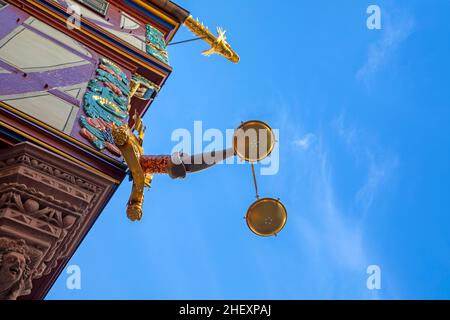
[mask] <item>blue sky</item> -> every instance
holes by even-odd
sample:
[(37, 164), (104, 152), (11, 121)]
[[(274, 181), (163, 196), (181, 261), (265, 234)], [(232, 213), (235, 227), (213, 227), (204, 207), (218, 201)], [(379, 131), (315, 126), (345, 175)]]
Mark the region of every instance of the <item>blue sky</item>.
[[(234, 129), (242, 120), (261, 119), (280, 130), (280, 169), (277, 175), (257, 177), (261, 195), (281, 198), (288, 210), (288, 223), (278, 237), (260, 238), (251, 233), (242, 218), (254, 197), (250, 167), (246, 165), (222, 165), (178, 182), (163, 176), (155, 177), (152, 188), (146, 192), (144, 220), (136, 224), (126, 220), (125, 206), (131, 187), (127, 180), (123, 183), (69, 263), (81, 266), (82, 290), (67, 290), (66, 285), (67, 273), (62, 273), (46, 299), (388, 299), (450, 299), (450, 169), (450, 81), (449, 0), (362, 1), (358, 0), (326, 1), (207, 0), (185, 1), (179, 3), (212, 28), (217, 25), (225, 27), (231, 44), (242, 57), (237, 66), (218, 56), (206, 58), (199, 54), (207, 45), (197, 42), (170, 47), (170, 60), (175, 70), (144, 119), (147, 125), (145, 148), (148, 154), (168, 154), (176, 143), (170, 140), (173, 129), (182, 128), (193, 130), (194, 120), (203, 120), (203, 128)], [(366, 8), (372, 4), (380, 5), (382, 14), (382, 30), (368, 30)], [(377, 264), (381, 269), (381, 290), (368, 291), (366, 267)], [(182, 29), (174, 41), (192, 38), (188, 30)]]

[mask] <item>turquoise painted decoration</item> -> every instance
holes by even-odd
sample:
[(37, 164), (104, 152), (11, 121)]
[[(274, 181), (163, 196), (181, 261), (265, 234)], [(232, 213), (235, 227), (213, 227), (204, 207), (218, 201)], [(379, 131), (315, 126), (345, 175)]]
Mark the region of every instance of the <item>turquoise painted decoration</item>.
[(152, 46), (147, 44), (146, 48), (148, 53), (157, 59), (161, 61), (166, 64), (169, 64), (169, 62), (167, 54), (164, 54), (160, 51), (156, 49)]
[(100, 95), (94, 92), (87, 92), (84, 97), (84, 110), (89, 117), (94, 118), (100, 118), (109, 123), (113, 123), (120, 126), (123, 122), (123, 120), (128, 118), (128, 111), (121, 110), (117, 104), (107, 98)]
[(96, 138), (91, 141), (90, 142), (98, 149), (102, 150), (106, 148), (105, 142), (107, 137), (104, 133), (105, 133), (105, 131), (100, 130), (93, 126), (89, 124), (85, 116), (81, 116), (80, 118), (80, 122), (81, 126), (89, 131)]
[(125, 95), (119, 96), (113, 92), (110, 88), (103, 86), (99, 80), (103, 81), (107, 80), (105, 79), (102, 80), (102, 77), (97, 77), (96, 79), (92, 80), (88, 83), (88, 87), (90, 91), (94, 92), (103, 97), (115, 102), (121, 110), (126, 111), (128, 110), (128, 99)]
[(104, 65), (113, 70), (118, 77), (119, 78), (128, 86), (129, 85), (129, 81), (125, 73), (116, 65), (107, 59), (106, 59), (102, 57), (99, 59), (101, 64)]
[(158, 50), (165, 51), (167, 47), (166, 43), (164, 39), (164, 34), (160, 31), (150, 25), (146, 25), (147, 40), (155, 46)]
[(98, 68), (96, 71), (96, 78), (91, 80), (88, 85), (83, 101), (83, 109), (86, 116), (82, 115), (79, 119), (81, 128), (80, 131), (81, 136), (85, 138), (97, 149), (101, 151), (107, 150), (115, 156), (121, 156), (120, 150), (115, 145), (112, 136), (112, 128), (113, 124), (119, 126), (128, 121), (128, 109), (130, 89), (130, 81), (125, 73), (116, 65), (112, 62), (104, 58), (100, 58)]
[(166, 64), (169, 64), (169, 61), (167, 51), (167, 46), (164, 38), (164, 34), (160, 31), (153, 27), (147, 24), (146, 29), (146, 51), (152, 56)]
[(109, 82), (113, 84), (119, 88), (123, 94), (128, 96), (129, 92), (129, 83), (125, 83), (125, 82), (118, 79), (112, 74), (106, 71), (99, 69), (97, 71), (98, 76), (100, 76), (96, 79), (105, 82)]

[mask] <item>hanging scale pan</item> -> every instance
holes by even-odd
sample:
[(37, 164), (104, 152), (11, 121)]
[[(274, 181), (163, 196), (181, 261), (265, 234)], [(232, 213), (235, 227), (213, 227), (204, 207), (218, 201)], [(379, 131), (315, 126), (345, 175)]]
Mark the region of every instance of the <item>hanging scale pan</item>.
[(268, 198), (261, 198), (254, 202), (249, 208), (246, 215), (247, 224), (251, 231), (257, 235), (265, 237), (276, 235), (284, 228), (287, 220), (287, 211), (283, 204), (278, 199)]
[(238, 127), (234, 134), (233, 141), (233, 147), (236, 155), (238, 155), (243, 160), (251, 162), (255, 162), (265, 159), (272, 151), (276, 141), (272, 129), (264, 122), (256, 120), (252, 120), (243, 123)]

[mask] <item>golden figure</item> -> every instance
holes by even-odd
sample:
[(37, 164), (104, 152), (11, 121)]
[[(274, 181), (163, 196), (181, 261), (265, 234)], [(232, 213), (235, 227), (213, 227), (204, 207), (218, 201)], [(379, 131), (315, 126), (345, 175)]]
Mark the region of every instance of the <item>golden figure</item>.
[(143, 154), (144, 151), (142, 145), (145, 133), (141, 118), (135, 114), (134, 118), (136, 122), (135, 129), (139, 135), (136, 136), (128, 126), (127, 124), (120, 126), (113, 125), (113, 129), (112, 132), (115, 143), (120, 150), (130, 170), (133, 181), (132, 191), (127, 206), (127, 215), (129, 219), (133, 221), (142, 219), (142, 208), (144, 197), (144, 187), (149, 187), (152, 179), (152, 175), (145, 173), (140, 164), (140, 158)]

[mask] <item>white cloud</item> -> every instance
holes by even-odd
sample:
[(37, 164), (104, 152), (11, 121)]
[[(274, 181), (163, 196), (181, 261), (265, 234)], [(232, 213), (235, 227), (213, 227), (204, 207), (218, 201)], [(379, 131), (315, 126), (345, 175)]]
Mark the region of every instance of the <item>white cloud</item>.
[(319, 175), (317, 181), (318, 190), (323, 190), (318, 192), (316, 200), (319, 207), (321, 207), (321, 211), (323, 227), (326, 232), (320, 235), (323, 239), (330, 250), (328, 253), (333, 257), (335, 261), (351, 270), (356, 271), (367, 263), (364, 251), (364, 246), (361, 234), (360, 224), (346, 219), (345, 209), (341, 209), (336, 200), (336, 189), (332, 178), (333, 168), (329, 160), (328, 154), (322, 150), (318, 155), (318, 162), (320, 165)]
[[(295, 156), (301, 163), (302, 170), (288, 175), (291, 184), (306, 187), (292, 191), (290, 202), (297, 203), (302, 199), (295, 212), (290, 213), (290, 222), (301, 240), (299, 248), (308, 258), (309, 264), (304, 266), (304, 270), (313, 270), (321, 276), (308, 283), (312, 287), (308, 287), (309, 296), (316, 294), (323, 298), (359, 298), (376, 299), (386, 296), (386, 292), (375, 292), (365, 288), (365, 273), (368, 265), (382, 262), (374, 260), (380, 253), (369, 251), (371, 239), (365, 239), (365, 232), (373, 206), (382, 195), (384, 188), (388, 187), (397, 166), (396, 156), (386, 151), (369, 132), (351, 123), (346, 117), (345, 113), (341, 113), (331, 124), (331, 133), (328, 126), (323, 127), (314, 134), (308, 133), (293, 141), (294, 146), (306, 150), (314, 146), (314, 151), (300, 157), (297, 152)], [(343, 166), (358, 167), (362, 169), (356, 178), (348, 180), (348, 190), (356, 190), (350, 198), (340, 196), (340, 172), (347, 171)], [(302, 126), (285, 117), (282, 128), (290, 128), (284, 135), (294, 135), (301, 130)], [(336, 157), (336, 153), (348, 152), (352, 161), (343, 163), (333, 161)], [(336, 144), (335, 137), (343, 144)]]
[(380, 67), (387, 63), (390, 58), (394, 55), (402, 42), (408, 38), (413, 31), (414, 25), (414, 19), (411, 17), (402, 17), (396, 16), (396, 23), (394, 24), (389, 15), (388, 15), (383, 11), (383, 31), (369, 31), (372, 32), (383, 32), (382, 38), (378, 41), (369, 45), (367, 59), (365, 63), (357, 72), (356, 76), (359, 81), (366, 81), (379, 70)]
[(310, 133), (309, 133), (296, 140), (294, 140), (294, 144), (300, 147), (301, 149), (306, 150), (316, 141), (316, 137), (314, 134)]
[(365, 270), (370, 263), (364, 238), (363, 225), (358, 217), (349, 217), (349, 211), (353, 204), (345, 203), (339, 197), (339, 190), (333, 178), (339, 170), (332, 162), (331, 150), (322, 136), (319, 136), (315, 151), (307, 161), (302, 163), (310, 172), (310, 176), (296, 176), (295, 178), (303, 184), (307, 184), (309, 190), (306, 207), (299, 211), (302, 214), (292, 213), (290, 223), (294, 224), (300, 239), (301, 249), (308, 258), (309, 265), (303, 267), (310, 272), (314, 271), (313, 282), (309, 282), (309, 297), (313, 291), (321, 298), (329, 299), (354, 298), (370, 298), (371, 292), (364, 290), (364, 278), (359, 278), (358, 274), (364, 275)]
[(380, 189), (384, 184), (388, 182), (394, 171), (397, 167), (398, 161), (396, 157), (387, 157), (383, 159), (377, 161), (374, 155), (370, 153), (367, 154), (368, 160), (368, 170), (366, 182), (361, 187), (357, 192), (355, 198), (356, 203), (359, 209), (363, 215), (366, 215), (373, 203)]
[(358, 190), (355, 195), (355, 207), (364, 217), (369, 210), (379, 190), (392, 176), (398, 165), (398, 159), (396, 155), (389, 154), (382, 150), (377, 150), (372, 140), (371, 142), (366, 132), (353, 126), (347, 125), (345, 113), (343, 111), (333, 122), (339, 138), (350, 151), (356, 163), (364, 165), (367, 169), (367, 177), (364, 184)]
[[(379, 292), (366, 289), (366, 268), (372, 264), (382, 264), (379, 258), (382, 253), (370, 251), (372, 239), (368, 239), (365, 232), (370, 224), (373, 207), (388, 188), (396, 167), (396, 156), (388, 152), (376, 140), (373, 135), (362, 128), (354, 125), (342, 113), (330, 123), (320, 123), (315, 127), (306, 114), (301, 114), (295, 120), (290, 116), (287, 103), (280, 99), (278, 127), (283, 128), (283, 135), (297, 137), (291, 143), (295, 148), (284, 149), (286, 153), (282, 154), (282, 161), (297, 163), (296, 169), (283, 173), (278, 178), (278, 183), (293, 186), (283, 198), (290, 207), (288, 228), (292, 228), (292, 236), (296, 244), (293, 248), (291, 263), (297, 263), (299, 258), (303, 263), (299, 270), (301, 281), (294, 281), (292, 286), (297, 286), (298, 293), (294, 298), (302, 297), (326, 299), (352, 298), (374, 299), (391, 296), (391, 290)], [(356, 166), (359, 168), (357, 175), (346, 181), (341, 180), (346, 177), (340, 173)], [(305, 133), (300, 118), (307, 122), (314, 129), (314, 133)], [(349, 153), (350, 161), (333, 161), (343, 153)], [(356, 190), (349, 198), (346, 191)], [(347, 184), (342, 194), (342, 183)], [(299, 153), (299, 149), (312, 151)], [(295, 110), (304, 110), (296, 105)]]

